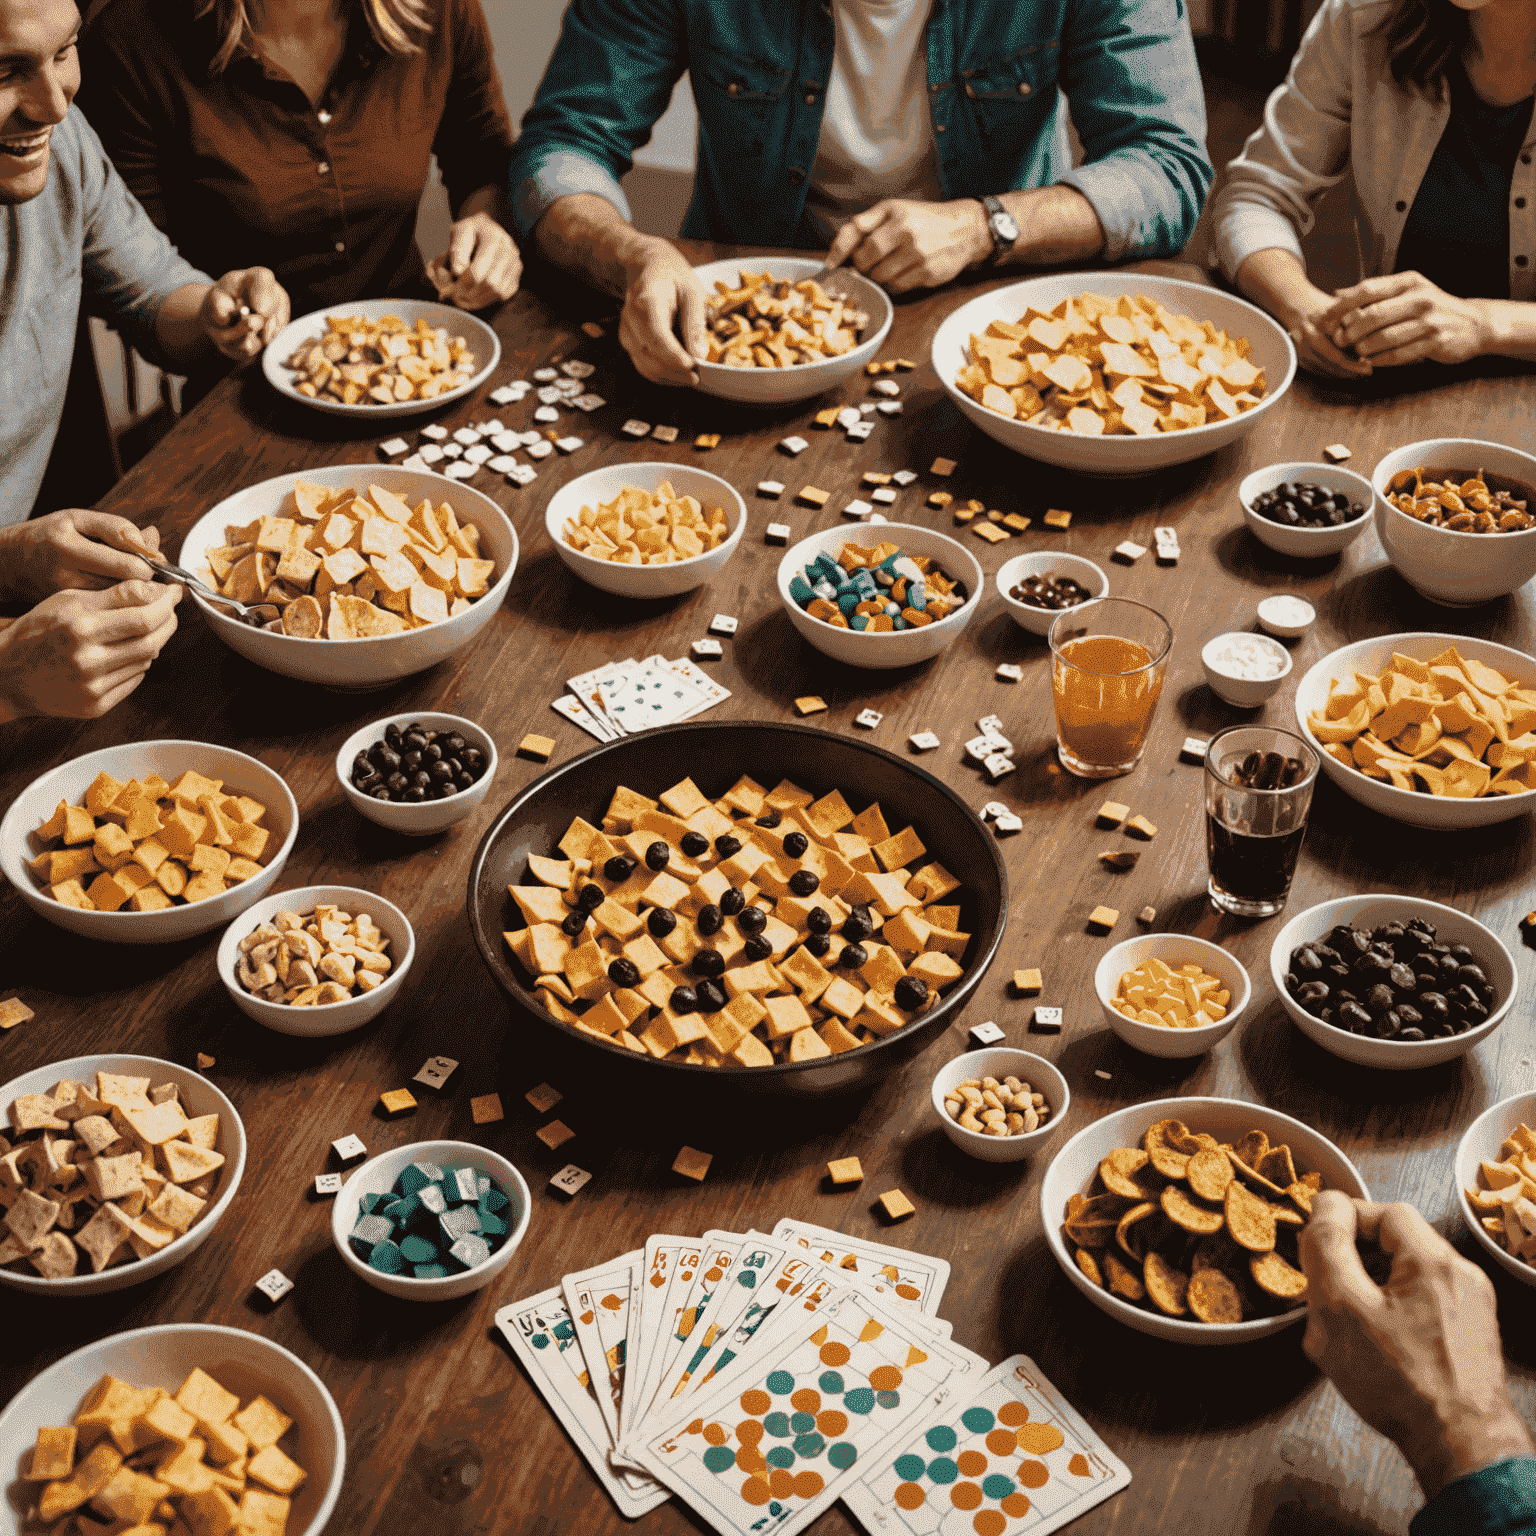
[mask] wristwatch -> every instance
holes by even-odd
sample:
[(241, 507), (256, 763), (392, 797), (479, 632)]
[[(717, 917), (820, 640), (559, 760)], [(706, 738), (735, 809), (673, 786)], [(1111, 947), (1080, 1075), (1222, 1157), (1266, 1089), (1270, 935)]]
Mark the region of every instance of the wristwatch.
[(1009, 252), (1020, 237), (1020, 230), (1016, 221), (996, 196), (988, 195), (980, 199), (986, 212), (988, 229), (993, 243), (993, 250), (987, 264), (997, 264)]

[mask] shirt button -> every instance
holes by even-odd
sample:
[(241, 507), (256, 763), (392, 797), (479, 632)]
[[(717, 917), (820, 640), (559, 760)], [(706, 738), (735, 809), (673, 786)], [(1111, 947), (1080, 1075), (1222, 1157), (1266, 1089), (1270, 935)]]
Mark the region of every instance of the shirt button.
[(727, 89), (727, 94), (733, 97), (740, 95), (741, 87), (739, 82), (733, 81), (728, 84)]
[(1029, 96), (1032, 92), (1032, 86), (1027, 82), (1021, 82), (1018, 88), (1018, 93), (1022, 96)]
[(328, 111), (322, 110), (317, 113), (318, 121), (323, 125), (328, 125), (332, 119), (332, 114)]
[(1530, 152), (1526, 152), (1521, 155), (1521, 163), (1524, 165), (1531, 165), (1533, 156)]
[(1526, 198), (1522, 196), (1514, 199), (1514, 206), (1518, 209), (1523, 209), (1526, 205)]
[(334, 246), (334, 250), (338, 253), (344, 253), (346, 248), (344, 242), (338, 240)]
[(1518, 267), (1523, 267), (1527, 265), (1527, 257), (1523, 254), (1514, 256), (1514, 264)]
[(328, 174), (330, 168), (328, 162), (321, 161), (316, 166), (317, 174), (324, 175)]
[(942, 133), (946, 131), (946, 125), (942, 124), (935, 124), (935, 133)]
[(804, 97), (805, 105), (815, 105), (817, 100), (815, 93), (809, 93)]
[(1395, 208), (1397, 212), (1401, 213), (1406, 211), (1408, 206), (1406, 202), (1402, 200), (1398, 200), (1395, 204)]

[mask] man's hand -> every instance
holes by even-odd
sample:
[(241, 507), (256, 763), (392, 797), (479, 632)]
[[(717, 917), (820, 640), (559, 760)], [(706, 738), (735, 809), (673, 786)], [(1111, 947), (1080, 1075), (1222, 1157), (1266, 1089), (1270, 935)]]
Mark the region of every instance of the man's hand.
[(453, 303), (467, 311), (510, 299), (518, 290), (523, 265), (516, 245), (507, 230), (487, 212), (475, 212), (453, 222), (448, 251), (431, 262), (425, 270), (444, 303)]
[(1352, 348), (1361, 359), (1374, 366), (1395, 366), (1426, 360), (1447, 364), (1464, 362), (1491, 350), (1487, 317), (1482, 303), (1449, 295), (1415, 271), (1368, 279), (1338, 292), (1329, 306), (1316, 316), (1316, 324), (1340, 348)]
[[(1332, 1380), (1342, 1396), (1368, 1424), (1394, 1441), (1411, 1464), (1429, 1499), (1449, 1482), (1506, 1457), (1531, 1454), (1531, 1442), (1507, 1392), (1492, 1285), (1481, 1270), (1458, 1255), (1410, 1205), (1357, 1202), (1334, 1190), (1316, 1195), (1312, 1216), (1299, 1237), (1300, 1259), (1308, 1280), (1309, 1316), (1303, 1342), (1306, 1353)], [(1386, 1284), (1378, 1287), (1366, 1273), (1356, 1248), (1357, 1240), (1378, 1244), (1393, 1262)]]
[(53, 593), (0, 633), (0, 721), (34, 715), (94, 718), (102, 716), (136, 688), (176, 628), (175, 607), (183, 593), (182, 587), (128, 580), (104, 591), (65, 591)]
[(257, 355), (290, 320), (289, 296), (269, 269), (257, 267), (227, 272), (205, 292), (198, 317), (203, 331), (222, 354), (238, 362)]
[(1371, 362), (1348, 351), (1336, 335), (1336, 327), (1326, 322), (1336, 304), (1326, 293), (1307, 284), (1308, 292), (1277, 311), (1277, 316), (1285, 326), (1296, 348), (1300, 365), (1312, 372), (1336, 378), (1368, 378), (1373, 370)]
[(972, 198), (940, 203), (894, 199), (883, 201), (847, 221), (836, 234), (828, 253), (828, 265), (841, 265), (845, 260), (893, 294), (942, 284), (992, 253), (993, 245), (983, 204)]
[(638, 258), (626, 263), (627, 280), (618, 338), (639, 372), (653, 382), (672, 385), (697, 384), (696, 361), (706, 355), (705, 294), (686, 259), (671, 242), (654, 238), (640, 245)]
[(91, 510), (69, 508), (13, 525), (0, 532), (0, 600), (33, 603), (67, 589), (101, 589), (125, 581), (148, 582), (154, 573), (135, 553), (159, 553), (158, 530), (152, 526), (141, 530), (125, 518)]

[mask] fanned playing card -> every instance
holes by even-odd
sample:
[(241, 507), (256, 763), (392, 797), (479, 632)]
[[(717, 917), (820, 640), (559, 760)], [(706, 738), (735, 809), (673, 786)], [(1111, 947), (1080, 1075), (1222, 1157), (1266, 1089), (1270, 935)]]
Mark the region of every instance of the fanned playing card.
[(914, 1306), (927, 1316), (936, 1312), (951, 1270), (948, 1261), (893, 1246), (853, 1237), (787, 1216), (775, 1225), (773, 1237), (791, 1243), (832, 1268), (854, 1272), (862, 1279), (881, 1281), (891, 1285), (896, 1303)]
[(566, 694), (552, 701), (551, 708), (601, 743), (619, 739), (621, 733), (608, 725), (606, 721), (597, 719), (586, 709), (574, 694)]
[(1132, 1474), (1083, 1421), (1028, 1357), (1020, 1354), (993, 1368), (969, 1396), (959, 1393), (934, 1418), (909, 1430), (904, 1442), (882, 1445), (860, 1478), (841, 1493), (845, 1506), (873, 1536), (1046, 1536), (1130, 1484)]
[(684, 1285), (691, 1285), (702, 1249), (696, 1239), (657, 1233), (647, 1239), (641, 1267), (641, 1283), (632, 1307), (624, 1393), (620, 1405), (618, 1443), (638, 1420), (644, 1401), (644, 1382), (673, 1320), (667, 1304), (681, 1274), (685, 1276)]
[(704, 696), (703, 701), (694, 709), (689, 717), (699, 714), (731, 697), (731, 691), (711, 677), (689, 659), (685, 657), (671, 662), (656, 658), (673, 671), (693, 684)]
[(624, 685), (604, 697), (609, 715), (628, 734), (676, 722), (694, 712), (706, 702), (701, 693), (692, 683), (666, 666), (653, 667), (643, 665), (630, 675)]
[(625, 1373), (628, 1320), (632, 1290), (632, 1266), (643, 1257), (641, 1250), (635, 1250), (605, 1264), (564, 1276), (561, 1287), (590, 1376), (610, 1443), (617, 1443), (619, 1410)]

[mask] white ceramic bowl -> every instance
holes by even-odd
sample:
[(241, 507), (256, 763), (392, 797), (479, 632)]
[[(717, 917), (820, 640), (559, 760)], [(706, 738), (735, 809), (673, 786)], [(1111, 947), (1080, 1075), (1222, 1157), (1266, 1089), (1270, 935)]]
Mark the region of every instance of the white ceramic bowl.
[(1306, 1306), (1233, 1324), (1209, 1324), (1169, 1317), (1127, 1302), (1096, 1286), (1078, 1269), (1061, 1231), (1069, 1195), (1089, 1192), (1101, 1160), (1116, 1147), (1135, 1147), (1150, 1125), (1169, 1118), (1181, 1119), (1193, 1131), (1207, 1131), (1221, 1140), (1234, 1141), (1255, 1128), (1265, 1131), (1272, 1143), (1289, 1145), (1299, 1172), (1321, 1172), (1325, 1188), (1340, 1190), (1353, 1198), (1370, 1199), (1365, 1182), (1340, 1148), (1309, 1126), (1265, 1106), (1237, 1100), (1196, 1096), (1140, 1103), (1107, 1115), (1087, 1126), (1060, 1149), (1045, 1172), (1040, 1191), (1043, 1224), (1051, 1252), (1072, 1284), (1109, 1316), (1142, 1333), (1184, 1345), (1213, 1346), (1246, 1343), (1283, 1330), (1306, 1318)]
[[(1256, 306), (1212, 286), (1140, 273), (1092, 271), (1037, 277), (981, 295), (948, 315), (935, 334), (930, 357), (939, 380), (955, 406), (987, 435), (1016, 452), (1082, 473), (1100, 475), (1142, 474), (1204, 456), (1245, 435), (1286, 393), (1296, 372), (1296, 353), (1283, 327)], [(1268, 393), (1261, 403), (1233, 420), (1170, 433), (1092, 437), (1058, 432), (1002, 417), (961, 392), (953, 382), (968, 360), (969, 335), (983, 333), (994, 319), (1017, 323), (1030, 305), (1048, 312), (1064, 299), (1090, 291), (1110, 297), (1145, 294), (1175, 312), (1211, 322), (1234, 338), (1246, 338), (1251, 345), (1251, 360), (1265, 371)]]
[[(1338, 554), (1370, 526), (1374, 492), (1368, 479), (1341, 466), (1304, 462), (1267, 465), (1248, 474), (1239, 486), (1238, 495), (1246, 525), (1261, 543), (1279, 553), (1304, 558), (1323, 558)], [(1263, 493), (1287, 482), (1307, 482), (1324, 487), (1331, 492), (1342, 492), (1365, 509), (1358, 518), (1335, 527), (1309, 528), (1288, 526), (1269, 520), (1253, 510), (1253, 501)]]
[(1484, 1229), (1478, 1214), (1466, 1199), (1466, 1189), (1478, 1187), (1478, 1173), (1482, 1161), (1500, 1162), (1500, 1148), (1511, 1132), (1523, 1123), (1529, 1125), (1536, 1123), (1536, 1093), (1527, 1092), (1505, 1099), (1488, 1108), (1468, 1127), (1457, 1148), (1454, 1163), (1458, 1207), (1466, 1224), (1481, 1247), (1508, 1273), (1527, 1286), (1536, 1287), (1536, 1268), (1511, 1254)]
[[(1467, 1053), (1493, 1033), (1509, 1013), (1518, 989), (1518, 976), (1513, 955), (1493, 931), (1463, 911), (1420, 898), (1385, 894), (1344, 897), (1314, 906), (1296, 915), (1275, 936), (1270, 953), (1271, 980), (1287, 1015), (1308, 1038), (1332, 1054), (1357, 1065), (1389, 1070), (1406, 1070), (1438, 1065)], [(1476, 953), (1495, 992), (1495, 1005), (1486, 1021), (1461, 1035), (1418, 1042), (1383, 1040), (1359, 1036), (1328, 1024), (1305, 1010), (1287, 991), (1284, 984), (1292, 951), (1305, 944), (1323, 938), (1338, 924), (1355, 923), (1370, 930), (1393, 920), (1407, 920), (1416, 917), (1432, 923), (1442, 941), (1466, 945)]]
[[(319, 885), (278, 892), (247, 910), (226, 931), (219, 944), (216, 961), (219, 976), (236, 1007), (254, 1021), (280, 1034), (313, 1038), (340, 1035), (361, 1027), (382, 1012), (398, 993), (415, 956), (414, 930), (403, 912), (377, 894), (349, 887)], [(383, 982), (373, 991), (355, 995), (342, 1002), (310, 1007), (296, 1007), (263, 999), (246, 992), (236, 974), (239, 941), (282, 909), (308, 915), (321, 903), (335, 905), (355, 916), (366, 911), (390, 942), (388, 954), (393, 963)]]
[(1424, 632), (1380, 636), (1345, 646), (1320, 659), (1302, 678), (1296, 688), (1295, 709), (1300, 735), (1319, 752), (1322, 773), (1353, 799), (1398, 821), (1437, 830), (1457, 830), (1492, 825), (1536, 809), (1536, 792), (1458, 799), (1399, 789), (1389, 782), (1377, 780), (1341, 763), (1325, 752), (1308, 727), (1307, 716), (1325, 708), (1330, 679), (1348, 683), (1356, 671), (1378, 677), (1396, 652), (1418, 660), (1428, 660), (1452, 645), (1463, 655), (1483, 662), (1526, 687), (1536, 687), (1536, 660), (1516, 650), (1471, 636)]
[[(219, 927), (266, 894), (279, 877), (300, 825), (297, 804), (285, 781), (263, 763), (234, 749), (203, 742), (169, 740), (131, 743), (82, 755), (41, 776), (18, 795), (0, 823), (0, 868), (30, 908), (54, 925), (88, 938), (118, 943), (155, 944), (181, 940)], [(224, 781), (225, 792), (248, 795), (268, 807), (263, 824), (270, 831), (262, 873), (229, 888), (223, 895), (154, 912), (86, 911), (62, 905), (45, 893), (25, 864), (42, 849), (31, 835), (53, 813), (60, 799), (80, 805), (88, 788), (103, 770), (122, 782), (159, 773), (169, 782), (188, 769)]]
[(1088, 589), (1091, 598), (1102, 598), (1109, 594), (1109, 580), (1103, 569), (1088, 559), (1062, 552), (1036, 551), (1013, 556), (999, 568), (994, 578), (997, 590), (1007, 605), (1010, 615), (1019, 627), (1034, 635), (1045, 637), (1061, 610), (1042, 609), (1022, 602), (1010, 596), (1011, 589), (1027, 576), (1043, 576), (1047, 574), (1069, 577)]
[[(1297, 594), (1276, 592), (1261, 600), (1257, 606), (1256, 613), (1259, 624), (1269, 634), (1282, 639), (1300, 639), (1316, 620), (1316, 609), (1312, 604)], [(1291, 599), (1304, 605), (1310, 615), (1301, 622), (1289, 621), (1273, 606), (1283, 599)]]
[[(1034, 1152), (1061, 1127), (1070, 1104), (1070, 1089), (1064, 1076), (1052, 1063), (1032, 1053), (1009, 1047), (996, 1046), (965, 1053), (945, 1065), (934, 1078), (931, 1091), (932, 1104), (950, 1141), (968, 1155), (985, 1162), (1000, 1163), (1020, 1161)], [(1049, 1120), (1034, 1131), (1002, 1138), (979, 1134), (959, 1125), (944, 1109), (944, 1094), (965, 1079), (991, 1076), (1001, 1080), (1011, 1074), (1030, 1084), (1032, 1091), (1043, 1094), (1052, 1111)]]
[[(335, 771), (349, 804), (362, 816), (388, 829), (412, 836), (434, 835), (470, 815), (484, 801), (499, 764), (494, 738), (473, 722), (451, 714), (427, 711), (393, 715), (375, 720), (349, 736), (336, 755)], [(356, 789), (350, 781), (351, 767), (358, 753), (367, 750), (383, 738), (386, 727), (393, 723), (403, 728), (416, 722), (436, 731), (458, 731), (468, 743), (481, 749), (487, 756), (487, 769), (471, 788), (444, 800), (404, 803), (377, 800)]]
[(264, 515), (292, 515), (291, 492), (300, 479), (332, 489), (354, 488), (362, 492), (373, 483), (413, 503), (423, 498), (451, 505), (460, 523), (473, 523), (479, 530), (482, 556), (496, 561), (496, 579), (488, 593), (459, 615), (421, 628), (388, 635), (342, 640), (297, 638), (246, 626), (198, 594), (191, 594), (213, 632), (235, 652), (278, 674), (343, 690), (376, 688), (430, 667), (467, 644), (496, 614), (509, 589), (518, 558), (518, 537), (507, 515), (487, 495), (434, 473), (381, 464), (331, 465), (278, 476), (240, 490), (217, 505), (196, 522), (179, 548), (178, 563), (199, 577), (207, 568), (206, 551), (225, 544), (227, 524), (247, 524)]
[(151, 1078), (151, 1086), (173, 1081), (189, 1117), (213, 1113), (220, 1115), (218, 1150), (224, 1158), (209, 1206), (189, 1229), (152, 1256), (95, 1273), (49, 1280), (28, 1269), (0, 1268), (0, 1286), (40, 1295), (80, 1297), (124, 1289), (162, 1274), (185, 1260), (209, 1238), (232, 1201), (244, 1173), (247, 1145), (243, 1122), (231, 1101), (208, 1079), (189, 1068), (153, 1057), (109, 1054), (74, 1058), (53, 1063), (24, 1074), (0, 1088), (0, 1113), (19, 1095), (46, 1092), (62, 1079), (93, 1082), (98, 1071)]
[[(1275, 640), (1266, 635), (1245, 631), (1228, 631), (1214, 637), (1205, 644), (1201, 653), (1202, 666), (1207, 684), (1223, 701), (1235, 707), (1249, 709), (1259, 707), (1274, 695), (1291, 672), (1293, 665), (1290, 653)], [(1244, 679), (1219, 669), (1216, 661), (1217, 653), (1225, 643), (1236, 638), (1252, 641), (1277, 655), (1283, 662), (1282, 670), (1272, 677), (1265, 679)]]
[[(861, 342), (847, 353), (824, 361), (783, 368), (738, 369), (705, 362), (697, 362), (700, 392), (751, 405), (779, 405), (807, 399), (834, 387), (861, 370), (875, 355), (889, 331), (894, 317), (893, 305), (883, 289), (851, 267), (841, 267), (822, 282), (828, 292), (845, 294), (853, 304), (870, 314)], [(737, 288), (742, 270), (769, 271), (776, 280), (800, 281), (822, 270), (822, 259), (775, 255), (716, 261), (693, 269), (707, 296), (713, 296), (717, 280)]]
[[(1112, 1032), (1125, 1043), (1146, 1054), (1165, 1059), (1181, 1059), (1205, 1054), (1230, 1033), (1251, 1000), (1251, 983), (1246, 969), (1226, 949), (1190, 935), (1158, 933), (1133, 937), (1114, 946), (1101, 957), (1094, 975), (1095, 989), (1106, 1020)], [(1231, 995), (1226, 1016), (1212, 1025), (1189, 1029), (1153, 1026), (1128, 1018), (1111, 1005), (1123, 975), (1156, 957), (1176, 969), (1185, 964), (1197, 964), (1208, 974), (1218, 976)]]
[(346, 1465), (345, 1432), (336, 1404), (318, 1376), (294, 1354), (253, 1332), (208, 1324), (180, 1322), (115, 1334), (82, 1347), (41, 1372), (21, 1389), (0, 1416), (0, 1442), (9, 1463), (1, 1473), (10, 1494), (0, 1505), (0, 1536), (20, 1536), (39, 1527), (24, 1523), (23, 1507), (43, 1485), (14, 1480), (17, 1457), (34, 1443), (39, 1427), (68, 1425), (90, 1389), (107, 1373), (138, 1387), (162, 1387), (174, 1393), (195, 1368), (202, 1368), (245, 1402), (261, 1394), (295, 1422), (279, 1444), (309, 1475), (294, 1497), (286, 1528), (289, 1536), (319, 1536), (339, 1501)]
[[(812, 647), (840, 662), (872, 669), (890, 669), (929, 660), (958, 638), (977, 612), (986, 577), (971, 552), (949, 536), (918, 525), (890, 523), (865, 532), (863, 525), (836, 526), (808, 536), (787, 550), (778, 566), (777, 581), (781, 604), (795, 629)], [(958, 611), (927, 626), (886, 633), (871, 633), (838, 628), (811, 617), (790, 597), (790, 582), (816, 555), (829, 554), (833, 559), (849, 541), (864, 547), (886, 541), (898, 544), (904, 554), (932, 557), (949, 578), (963, 583), (968, 598)]]
[[(500, 341), (491, 326), (457, 307), (433, 302), (400, 298), (360, 300), (333, 306), (292, 320), (264, 349), (261, 368), (268, 382), (281, 395), (324, 413), (381, 421), (425, 413), (465, 398), (484, 383), (500, 361)], [(466, 383), (432, 398), (383, 405), (373, 402), (349, 405), (333, 399), (305, 396), (296, 389), (297, 375), (286, 364), (302, 343), (325, 334), (329, 315), (345, 315), (374, 321), (388, 315), (397, 316), (413, 329), (418, 319), (425, 319), (430, 326), (446, 328), (449, 335), (464, 338), (474, 357), (477, 372)]]
[[(436, 1302), (455, 1299), (479, 1290), (491, 1283), (506, 1267), (526, 1233), (531, 1213), (531, 1197), (526, 1183), (514, 1165), (493, 1151), (471, 1143), (452, 1141), (423, 1141), (396, 1148), (366, 1162), (348, 1178), (333, 1204), (331, 1227), (333, 1244), (347, 1267), (368, 1284), (394, 1297), (413, 1301)], [(373, 1268), (355, 1255), (347, 1238), (360, 1216), (360, 1202), (363, 1195), (388, 1193), (406, 1166), (421, 1159), (443, 1167), (471, 1167), (498, 1183), (511, 1202), (508, 1214), (510, 1230), (504, 1243), (480, 1266), (438, 1279), (419, 1279), (412, 1275), (389, 1275)]]
[(1410, 585), (1431, 601), (1450, 607), (1475, 606), (1519, 589), (1536, 574), (1536, 528), (1505, 534), (1477, 534), (1451, 531), (1423, 523), (1387, 503), (1385, 493), (1392, 476), (1406, 469), (1473, 472), (1480, 468), (1522, 484), (1536, 507), (1536, 456), (1496, 442), (1459, 438), (1440, 438), (1411, 443), (1384, 456), (1373, 471), (1376, 533), (1388, 559)]
[[(560, 561), (581, 580), (603, 591), (630, 598), (664, 598), (691, 591), (713, 578), (733, 555), (741, 541), (747, 521), (745, 502), (732, 485), (721, 477), (685, 464), (661, 462), (623, 463), (588, 472), (567, 483), (547, 502), (544, 527)], [(618, 564), (585, 554), (565, 542), (562, 531), (567, 521), (576, 518), (583, 507), (609, 503), (630, 486), (652, 492), (668, 480), (679, 495), (692, 495), (704, 508), (723, 507), (732, 526), (729, 536), (716, 548), (685, 560), (654, 566)]]

